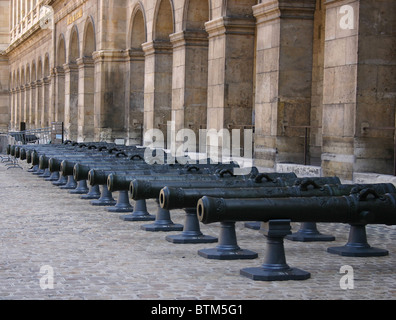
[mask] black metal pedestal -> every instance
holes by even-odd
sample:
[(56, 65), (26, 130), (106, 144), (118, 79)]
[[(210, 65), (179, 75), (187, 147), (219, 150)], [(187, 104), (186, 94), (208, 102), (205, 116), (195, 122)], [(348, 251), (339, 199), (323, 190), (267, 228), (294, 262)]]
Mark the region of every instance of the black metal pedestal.
[(231, 221), (227, 222), (221, 222), (221, 227), (219, 239), (219, 245), (213, 248), (198, 250), (198, 254), (203, 257), (209, 259), (227, 260), (246, 259), (254, 259), (258, 257), (257, 253), (249, 250), (245, 250), (240, 248), (237, 243), (237, 239), (235, 229), (235, 221)]
[(377, 248), (372, 247), (367, 243), (366, 227), (365, 225), (351, 224), (350, 227), (349, 238), (347, 244), (343, 246), (337, 247), (331, 247), (326, 250), (330, 253), (337, 254), (343, 256), (362, 257), (381, 256), (385, 256), (389, 254), (388, 250)]
[(72, 194), (87, 194), (89, 190), (86, 180), (80, 180), (79, 182), (78, 180), (77, 186), (74, 190), (70, 190), (69, 193)]
[(64, 185), (60, 186), (61, 189), (65, 189), (69, 190), (76, 189), (77, 185), (77, 182), (75, 180), (73, 175), (69, 175), (68, 178), (67, 183)]
[(151, 221), (155, 220), (155, 216), (150, 214), (147, 210), (146, 204), (146, 200), (142, 199), (144, 200), (139, 200), (135, 201), (134, 208), (132, 213), (128, 215), (123, 215), (119, 218), (125, 221)]
[(114, 206), (106, 208), (107, 211), (110, 212), (132, 212), (133, 210), (133, 206), (130, 204), (129, 199), (128, 190), (121, 190), (120, 189), (119, 194), (116, 204)]
[(117, 203), (116, 202), (112, 196), (112, 193), (108, 190), (107, 185), (103, 185), (101, 195), (99, 199), (90, 201), (91, 204), (95, 206), (113, 206)]
[(59, 180), (60, 174), (58, 171), (55, 171), (51, 173), (50, 177), (44, 179), (47, 181), (55, 181)]
[(67, 176), (64, 176), (62, 173), (61, 175), (60, 173), (59, 178), (57, 181), (53, 181), (52, 184), (56, 186), (62, 186), (67, 184), (68, 180)]
[(27, 172), (33, 173), (37, 171), (38, 171), (39, 167), (39, 165), (36, 165), (32, 166), (29, 170), (28, 168)]
[(91, 186), (88, 193), (80, 196), (81, 199), (89, 200), (92, 199), (99, 199), (101, 195), (99, 187), (99, 185), (93, 185), (95, 186)]
[(308, 242), (321, 241), (334, 241), (335, 237), (331, 235), (325, 235), (320, 233), (317, 228), (317, 224), (314, 222), (308, 222), (304, 223), (301, 223), (300, 228), (297, 232), (290, 235), (286, 236), (286, 239), (294, 241)]
[(186, 214), (185, 219), (184, 227), (182, 233), (178, 235), (170, 235), (166, 237), (166, 240), (173, 243), (185, 244), (188, 243), (211, 243), (219, 241), (216, 237), (205, 235), (200, 231), (199, 222), (196, 212), (196, 208), (184, 208)]
[(243, 225), (247, 228), (255, 230), (259, 230), (260, 228), (261, 222), (247, 222)]
[(155, 232), (160, 231), (165, 231), (163, 232), (172, 231), (182, 231), (183, 229), (183, 225), (179, 224), (174, 224), (170, 216), (170, 211), (166, 209), (161, 208), (159, 204), (159, 203), (158, 199), (156, 202), (158, 207), (155, 222), (151, 224), (143, 225), (141, 227), (142, 230)]
[(51, 173), (47, 167), (42, 174), (38, 175), (38, 177), (42, 178), (46, 179), (44, 178), (49, 178), (51, 175)]
[(291, 268), (286, 262), (283, 240), (285, 236), (291, 233), (290, 220), (270, 220), (267, 224), (266, 228), (261, 229), (261, 231), (267, 239), (267, 248), (265, 254), (264, 262), (261, 267), (240, 269), (240, 274), (253, 280), (268, 281), (300, 280), (304, 280), (310, 278), (310, 273), (296, 268)]

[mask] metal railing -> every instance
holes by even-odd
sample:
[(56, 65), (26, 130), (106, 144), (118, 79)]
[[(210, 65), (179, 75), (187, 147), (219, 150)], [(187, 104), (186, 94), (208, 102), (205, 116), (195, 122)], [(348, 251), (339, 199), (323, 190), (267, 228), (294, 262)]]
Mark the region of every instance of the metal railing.
[(47, 127), (49, 128), (43, 128), (27, 130), (22, 131), (8, 132), (8, 134), (12, 139), (11, 140), (12, 144), (46, 144), (51, 143), (51, 127)]

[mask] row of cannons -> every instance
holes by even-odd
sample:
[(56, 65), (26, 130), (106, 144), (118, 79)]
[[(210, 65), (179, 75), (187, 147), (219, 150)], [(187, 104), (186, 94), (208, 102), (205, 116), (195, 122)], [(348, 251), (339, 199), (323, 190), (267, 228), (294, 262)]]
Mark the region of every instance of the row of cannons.
[[(235, 224), (240, 221), (248, 228), (260, 230), (267, 240), (264, 261), (260, 267), (240, 269), (240, 274), (254, 280), (302, 280), (310, 278), (310, 273), (287, 265), (284, 247), (284, 238), (295, 241), (333, 241), (336, 237), (318, 232), (317, 223), (338, 223), (349, 224), (350, 228), (348, 241), (344, 246), (327, 248), (327, 252), (345, 256), (366, 257), (388, 255), (388, 250), (370, 246), (367, 241), (366, 224), (396, 225), (396, 190), (393, 184), (342, 184), (338, 177), (299, 178), (293, 173), (260, 173), (254, 166), (247, 175), (234, 174), (234, 169), (239, 167), (235, 162), (215, 164), (208, 159), (197, 161), (187, 157), (178, 161), (159, 163), (155, 161), (158, 150), (132, 146), (119, 146), (108, 143), (77, 143), (68, 141), (60, 145), (9, 145), (6, 152), (17, 159), (24, 160), (32, 166), (29, 171), (59, 187), (90, 201), (93, 206), (106, 206), (107, 211), (124, 213), (119, 217), (126, 221), (148, 221), (140, 227), (147, 231), (180, 231), (180, 233), (166, 236), (166, 240), (173, 243), (218, 243), (214, 248), (198, 250), (199, 255), (208, 259), (230, 260), (237, 259), (254, 259), (259, 256), (256, 252), (238, 247)], [(216, 237), (203, 234), (199, 224), (220, 223), (220, 236)], [(184, 225), (172, 223), (170, 210), (183, 209), (185, 213)], [(153, 198), (157, 203), (157, 212), (154, 216), (147, 211), (146, 202)], [(292, 234), (291, 222), (300, 222), (300, 229)], [(113, 192), (118, 192), (117, 202), (113, 197)], [(129, 198), (134, 199), (134, 206), (130, 204)]]

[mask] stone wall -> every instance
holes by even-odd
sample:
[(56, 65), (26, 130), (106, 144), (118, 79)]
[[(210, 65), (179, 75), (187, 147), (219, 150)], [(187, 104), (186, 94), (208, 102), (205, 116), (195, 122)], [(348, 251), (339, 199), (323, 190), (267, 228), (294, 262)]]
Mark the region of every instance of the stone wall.
[[(275, 170), (279, 164), (320, 165), (324, 175), (338, 175), (350, 181), (354, 172), (376, 172), (388, 174), (393, 172), (396, 87), (395, 78), (395, 1), (351, 0), (228, 0), (131, 0), (95, 1), (91, 0), (45, 1), (36, 2), (53, 8), (53, 27), (43, 27), (38, 19), (28, 15), (35, 23), (27, 29), (18, 29), (19, 17), (9, 2), (0, 1), (0, 15), (11, 16), (11, 37), (4, 34), (4, 19), (0, 28), (0, 41), (7, 43), (0, 65), (0, 121), (5, 128), (18, 129), (21, 121), (26, 122), (28, 128), (42, 128), (54, 121), (64, 121), (67, 139), (82, 141), (122, 139), (128, 144), (151, 144), (151, 137), (142, 135), (150, 129), (160, 129), (165, 140), (163, 146), (168, 147), (174, 135), (168, 136), (169, 120), (177, 133), (183, 128), (197, 138), (183, 145), (183, 138), (174, 145), (192, 148), (198, 147), (200, 130), (241, 130), (254, 128), (254, 163), (259, 167)], [(240, 139), (241, 145), (233, 150), (242, 155), (246, 147), (242, 134), (233, 136), (226, 146)], [(220, 135), (213, 140), (202, 139), (215, 149), (224, 138)], [(29, 26), (27, 18), (22, 17), (21, 24)]]

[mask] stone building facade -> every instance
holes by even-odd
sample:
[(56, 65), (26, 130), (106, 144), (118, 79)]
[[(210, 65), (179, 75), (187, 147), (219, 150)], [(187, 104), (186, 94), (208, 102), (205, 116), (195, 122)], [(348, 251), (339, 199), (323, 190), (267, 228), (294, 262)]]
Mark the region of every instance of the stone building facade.
[(335, 175), (351, 181), (355, 172), (373, 172), (393, 174), (395, 166), (396, 49), (396, 0), (87, 0), (18, 0), (0, 1), (0, 123), (3, 129), (18, 130), (22, 121), (29, 128), (48, 127), (54, 121), (63, 122), (68, 140), (89, 141), (124, 139), (127, 144), (144, 144), (143, 134), (153, 128), (161, 129), (167, 138), (167, 121), (173, 121), (176, 132), (185, 127), (198, 134), (200, 129), (217, 130), (254, 129), (253, 147), (255, 166), (273, 168), (279, 163), (313, 164), (322, 166), (323, 175)]

